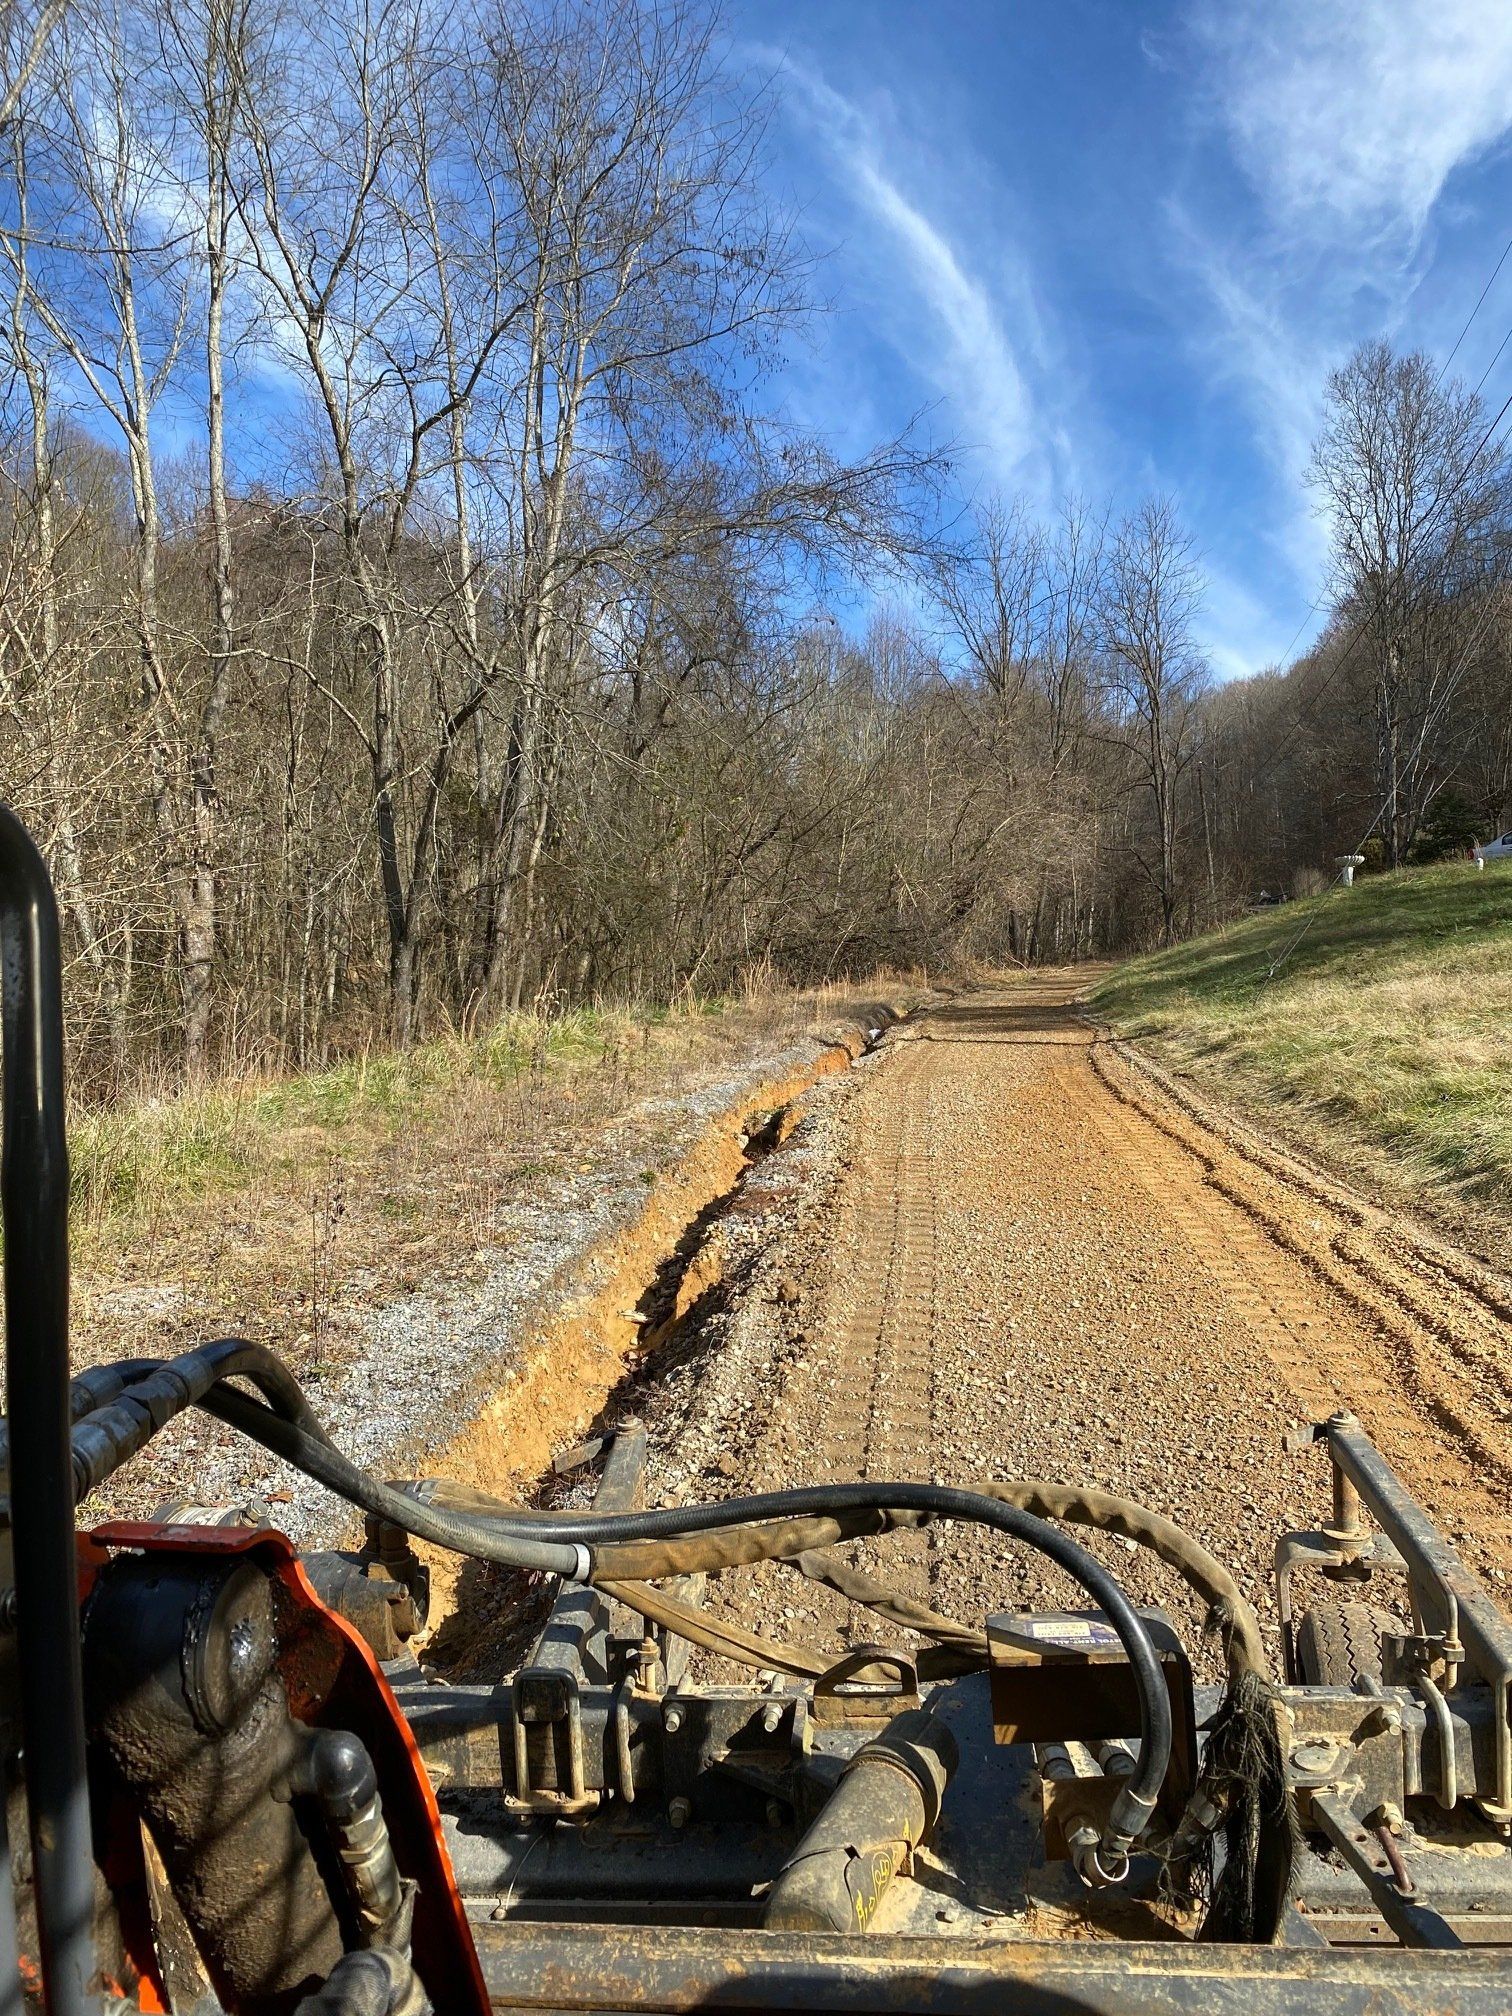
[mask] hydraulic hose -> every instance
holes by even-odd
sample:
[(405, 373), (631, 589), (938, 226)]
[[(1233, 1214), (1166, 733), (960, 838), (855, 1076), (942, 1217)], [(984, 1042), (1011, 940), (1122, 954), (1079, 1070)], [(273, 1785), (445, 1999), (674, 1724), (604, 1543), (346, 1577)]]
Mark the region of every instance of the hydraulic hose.
[(1115, 1579), (1074, 1541), (1034, 1515), (981, 1493), (920, 1483), (853, 1483), (801, 1488), (696, 1506), (664, 1508), (624, 1514), (544, 1513), (525, 1519), (467, 1519), (422, 1503), (371, 1478), (329, 1446), (250, 1397), (220, 1385), (200, 1403), (338, 1493), (420, 1537), (477, 1558), (561, 1574), (580, 1581), (651, 1579), (667, 1570), (658, 1542), (691, 1538), (821, 1512), (911, 1512), (983, 1525), (1024, 1542), (1053, 1561), (1081, 1585), (1113, 1627), (1129, 1659), (1140, 1702), (1140, 1742), (1134, 1770), (1117, 1797), (1104, 1834), (1103, 1848), (1116, 1857), (1125, 1855), (1152, 1816), (1169, 1761), (1173, 1729), (1169, 1697), (1148, 1633)]
[[(340, 1454), (320, 1427), (294, 1378), (273, 1355), (237, 1339), (189, 1356), (197, 1368), (181, 1385), (198, 1387), (207, 1361), (220, 1365), (219, 1379), (193, 1396), (201, 1406), (300, 1468), (328, 1489), (420, 1538), (471, 1557), (584, 1581), (642, 1581), (720, 1564), (720, 1537), (737, 1528), (751, 1559), (783, 1558), (814, 1544), (813, 1518), (919, 1519), (953, 1518), (995, 1529), (1036, 1549), (1072, 1576), (1105, 1614), (1128, 1655), (1140, 1702), (1140, 1746), (1134, 1769), (1115, 1803), (1102, 1844), (1115, 1855), (1125, 1853), (1152, 1815), (1168, 1765), (1172, 1740), (1171, 1704), (1147, 1631), (1116, 1580), (1077, 1543), (1023, 1507), (986, 1492), (915, 1483), (846, 1483), (784, 1490), (708, 1504), (615, 1514), (503, 1511), (484, 1517), (457, 1514), (380, 1483)], [(264, 1405), (223, 1382), (238, 1372), (255, 1379), (272, 1404)], [(133, 1405), (156, 1375), (131, 1386), (121, 1406)], [(793, 1521), (808, 1529), (794, 1535)]]
[[(268, 1348), (236, 1337), (209, 1344), (174, 1360), (130, 1361), (136, 1370), (120, 1397), (84, 1416), (72, 1430), (71, 1484), (78, 1499), (103, 1482), (168, 1421), (196, 1404), (297, 1466), (338, 1495), (436, 1545), (503, 1565), (584, 1579), (589, 1559), (585, 1548), (540, 1541), (527, 1531), (515, 1539), (513, 1527), (460, 1520), (373, 1479), (337, 1451), (290, 1370)], [(266, 1405), (224, 1382), (245, 1377), (265, 1395)]]
[[(161, 1361), (157, 1359), (132, 1359), (91, 1368), (73, 1377), (69, 1387), (69, 1410), (71, 1421), (75, 1423), (117, 1398), (136, 1380), (157, 1369)], [(0, 1472), (9, 1472), (10, 1433), (8, 1421), (0, 1418)]]
[(867, 1509), (911, 1511), (983, 1525), (1028, 1543), (1077, 1581), (1111, 1623), (1129, 1659), (1139, 1697), (1141, 1729), (1136, 1767), (1115, 1801), (1102, 1846), (1116, 1856), (1125, 1855), (1152, 1815), (1168, 1764), (1172, 1737), (1172, 1714), (1165, 1684), (1146, 1629), (1114, 1578), (1077, 1543), (1035, 1515), (981, 1493), (937, 1485), (869, 1482), (831, 1485), (760, 1494), (747, 1499), (683, 1508), (666, 1508), (633, 1515), (551, 1515), (541, 1529), (594, 1546), (594, 1578), (649, 1579), (656, 1571), (654, 1541), (733, 1525), (794, 1518), (809, 1512)]
[(526, 1529), (464, 1519), (424, 1503), (371, 1477), (333, 1447), (246, 1394), (223, 1384), (213, 1387), (198, 1403), (207, 1411), (254, 1439), (342, 1498), (420, 1538), (452, 1551), (499, 1565), (558, 1575), (577, 1581), (587, 1581), (591, 1560), (585, 1547), (539, 1538)]
[(84, 1723), (70, 1436), (68, 1214), (69, 1177), (65, 1130), (60, 949), (56, 905), (46, 867), (22, 824), (8, 807), (0, 806), (0, 1047), (3, 1051), (3, 1149), (0, 1153), (0, 1210), (3, 1214), (7, 1371), (19, 1684), (43, 1999), (51, 2016), (84, 2016), (96, 2004), (95, 1907)]
[(75, 1499), (82, 1500), (169, 1421), (199, 1402), (220, 1382), (231, 1377), (243, 1377), (257, 1387), (280, 1416), (298, 1426), (309, 1437), (329, 1446), (329, 1439), (293, 1375), (273, 1351), (242, 1337), (215, 1341), (168, 1361), (134, 1361), (140, 1368), (119, 1394), (83, 1417), (71, 1432)]
[(1036, 1514), (1120, 1536), (1150, 1550), (1208, 1604), (1211, 1624), (1221, 1638), (1232, 1679), (1247, 1671), (1267, 1678), (1269, 1663), (1256, 1614), (1231, 1574), (1214, 1556), (1179, 1525), (1139, 1503), (1111, 1493), (1037, 1480), (982, 1484), (979, 1489)]
[[(1209, 1623), (1221, 1639), (1231, 1681), (1248, 1672), (1268, 1678), (1269, 1665), (1256, 1615), (1227, 1568), (1178, 1525), (1136, 1502), (1113, 1494), (1030, 1479), (1005, 1483), (983, 1482), (973, 1488), (1039, 1515), (1123, 1537), (1147, 1549), (1179, 1575), (1208, 1608)], [(790, 1561), (811, 1579), (827, 1584), (849, 1599), (872, 1608), (903, 1627), (986, 1658), (986, 1634), (944, 1616), (891, 1589), (822, 1549), (810, 1549)]]
[[(1044, 1517), (1123, 1537), (1152, 1552), (1178, 1575), (1207, 1606), (1210, 1624), (1221, 1637), (1232, 1680), (1249, 1671), (1267, 1677), (1268, 1661), (1256, 1616), (1230, 1572), (1188, 1532), (1167, 1518), (1134, 1501), (1112, 1493), (1038, 1480), (1003, 1482), (978, 1481), (970, 1488)], [(778, 1558), (835, 1588), (848, 1599), (877, 1609), (894, 1623), (986, 1659), (986, 1635), (902, 1596), (824, 1551), (842, 1541), (885, 1530), (873, 1515), (851, 1511), (840, 1521), (831, 1514), (788, 1523)], [(483, 1519), (537, 1519), (544, 1516), (453, 1479), (430, 1479), (412, 1488), (428, 1502)], [(716, 1572), (774, 1557), (767, 1536), (758, 1547), (742, 1529), (727, 1529), (718, 1559), (707, 1556), (711, 1536), (704, 1537), (700, 1566)], [(669, 1548), (663, 1574), (689, 1572), (690, 1564)], [(927, 1523), (928, 1515), (893, 1513), (886, 1527)]]

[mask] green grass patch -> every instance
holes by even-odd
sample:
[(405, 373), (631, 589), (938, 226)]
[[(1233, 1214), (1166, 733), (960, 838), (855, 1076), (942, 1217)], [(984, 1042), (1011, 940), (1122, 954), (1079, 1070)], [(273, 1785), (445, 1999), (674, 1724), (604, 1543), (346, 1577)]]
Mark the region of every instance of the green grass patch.
[(110, 1108), (77, 1110), (70, 1118), (71, 1186), (75, 1210), (94, 1225), (109, 1217), (138, 1215), (159, 1199), (167, 1200), (209, 1188), (232, 1187), (253, 1177), (260, 1165), (256, 1135), (249, 1123), (248, 1100), (232, 1091), (218, 1091)]
[(477, 1039), (450, 1038), (419, 1046), (405, 1055), (385, 1050), (362, 1054), (322, 1071), (280, 1079), (234, 1082), (158, 1099), (147, 1098), (77, 1111), (69, 1119), (74, 1210), (86, 1225), (131, 1218), (186, 1198), (244, 1186), (258, 1177), (305, 1163), (324, 1136), (335, 1151), (359, 1138), (381, 1142), (405, 1128), (422, 1127), (431, 1113), (470, 1087), (499, 1092), (522, 1081), (611, 1064), (635, 1042), (640, 1023), (627, 1012), (585, 1008), (551, 1016), (508, 1015)]
[(1376, 877), (1245, 919), (1226, 929), (1123, 965), (1093, 992), (1093, 1003), (1121, 1033), (1148, 1040), (1171, 1060), (1231, 1081), (1252, 1101), (1283, 1100), (1337, 1124), (1365, 1146), (1387, 1152), (1400, 1173), (1414, 1183), (1452, 1186), (1512, 1203), (1512, 869), (1456, 863)]

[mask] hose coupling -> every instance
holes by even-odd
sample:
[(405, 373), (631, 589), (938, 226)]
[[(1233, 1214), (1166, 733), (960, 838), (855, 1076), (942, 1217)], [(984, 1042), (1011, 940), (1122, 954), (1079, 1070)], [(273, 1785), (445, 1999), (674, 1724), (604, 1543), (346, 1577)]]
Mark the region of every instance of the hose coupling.
[(1069, 1842), (1073, 1864), (1082, 1883), (1089, 1889), (1104, 1889), (1119, 1886), (1127, 1879), (1131, 1867), (1128, 1850), (1115, 1847), (1110, 1848), (1105, 1840), (1100, 1841), (1092, 1827), (1076, 1830)]
[(1100, 1838), (1091, 1826), (1078, 1830), (1068, 1842), (1079, 1876), (1092, 1887), (1106, 1887), (1123, 1883), (1128, 1877), (1131, 1853), (1155, 1811), (1155, 1800), (1141, 1796), (1130, 1785), (1123, 1786), (1114, 1802)]

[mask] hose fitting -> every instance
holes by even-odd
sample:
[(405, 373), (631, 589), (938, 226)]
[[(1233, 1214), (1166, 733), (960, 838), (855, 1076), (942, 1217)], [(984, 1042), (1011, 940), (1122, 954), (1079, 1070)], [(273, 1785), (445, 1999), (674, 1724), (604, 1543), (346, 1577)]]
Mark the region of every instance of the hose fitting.
[(356, 1736), (341, 1730), (324, 1730), (314, 1737), (290, 1780), (292, 1791), (315, 1799), (327, 1824), (344, 1873), (364, 1944), (370, 1946), (398, 1944), (397, 1934), (407, 1899), (384, 1817), (373, 1765), (366, 1748)]
[(1155, 1799), (1143, 1797), (1127, 1784), (1120, 1791), (1113, 1805), (1102, 1835), (1099, 1850), (1102, 1857), (1114, 1860), (1121, 1858), (1123, 1866), (1122, 1874), (1104, 1880), (1121, 1882), (1126, 1875), (1129, 1854), (1148, 1826), (1156, 1805)]

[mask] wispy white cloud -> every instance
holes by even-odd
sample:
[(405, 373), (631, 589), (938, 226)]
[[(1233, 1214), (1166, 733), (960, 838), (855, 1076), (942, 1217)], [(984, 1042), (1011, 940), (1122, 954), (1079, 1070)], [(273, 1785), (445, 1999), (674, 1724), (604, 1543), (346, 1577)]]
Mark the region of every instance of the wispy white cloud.
[(1230, 247), (1217, 243), (1184, 204), (1168, 205), (1169, 257), (1192, 278), (1211, 313), (1193, 323), (1187, 340), (1200, 357), (1205, 383), (1230, 387), (1249, 414), (1256, 438), (1280, 480), (1274, 515), (1258, 533), (1299, 581), (1312, 584), (1320, 576), (1326, 556), (1328, 534), (1312, 507), (1302, 479), (1320, 419), (1325, 376), (1337, 355), (1337, 332), (1296, 311), (1293, 291), (1272, 265), (1236, 257)]
[(1194, 629), (1216, 676), (1222, 681), (1245, 676), (1279, 662), (1293, 640), (1294, 632), (1274, 600), (1259, 596), (1227, 568), (1209, 558), (1204, 561), (1205, 595)]
[[(947, 402), (969, 445), (980, 450), (995, 481), (1045, 487), (1051, 458), (1060, 445), (1057, 429), (1040, 415), (1021, 359), (1042, 353), (1045, 334), (1025, 281), (1007, 269), (1003, 245), (976, 252), (948, 225), (918, 185), (929, 180), (929, 164), (915, 153), (913, 178), (898, 170), (899, 135), (883, 111), (870, 110), (833, 87), (818, 71), (787, 53), (779, 59), (790, 104), (835, 166), (846, 191), (869, 226), (878, 226), (891, 255), (876, 293), (884, 331), (909, 370)], [(1005, 322), (1004, 302), (1013, 310), (1013, 333)]]
[(941, 231), (871, 159), (857, 153), (849, 163), (859, 191), (904, 251), (914, 284), (947, 338), (947, 351), (938, 354), (931, 375), (962, 404), (981, 429), (995, 458), (1012, 470), (1018, 468), (1036, 447), (1031, 402), (1012, 349), (986, 290), (964, 270), (958, 255)]
[[(1512, 7), (1507, 0), (1194, 0), (1187, 19), (1196, 60), (1192, 105), (1210, 143), (1214, 135), (1252, 194), (1250, 215), (1201, 186), (1168, 206), (1171, 257), (1196, 282), (1206, 312), (1195, 317), (1188, 338), (1212, 380), (1231, 382), (1255, 419), (1257, 440), (1280, 480), (1272, 550), (1301, 583), (1321, 584), (1327, 536), (1301, 484), (1329, 370), (1364, 336), (1380, 332), (1425, 341), (1419, 290), (1434, 253), (1435, 225), (1452, 178), (1504, 142), (1512, 126)], [(1169, 59), (1168, 41), (1151, 58)]]
[(1512, 124), (1512, 8), (1503, 0), (1199, 0), (1193, 24), (1211, 65), (1211, 81), (1237, 157), (1276, 225), (1289, 231), (1375, 242), (1382, 253), (1412, 248), (1454, 170), (1498, 143)]

